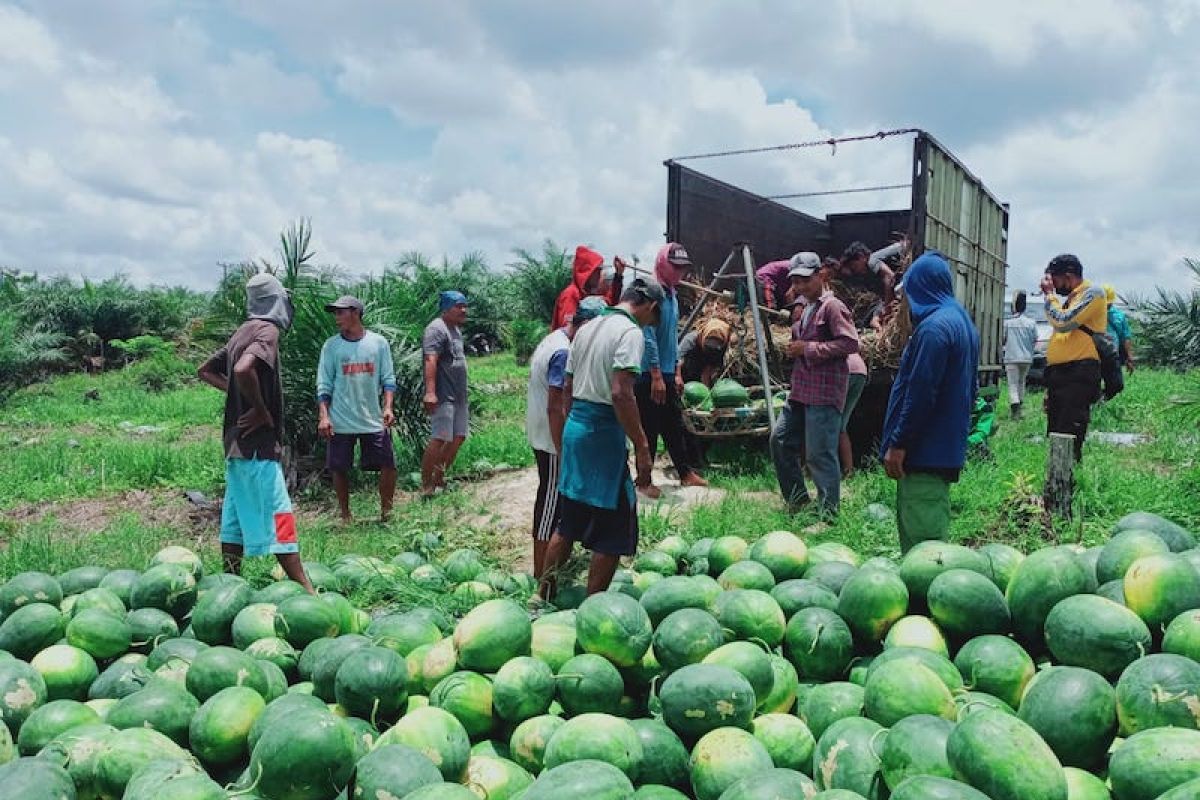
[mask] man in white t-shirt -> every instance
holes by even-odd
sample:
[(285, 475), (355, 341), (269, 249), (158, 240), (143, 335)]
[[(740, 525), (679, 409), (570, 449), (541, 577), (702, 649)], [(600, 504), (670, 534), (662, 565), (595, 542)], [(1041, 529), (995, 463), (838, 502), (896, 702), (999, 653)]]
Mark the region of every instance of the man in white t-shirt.
[(570, 347), (576, 333), (584, 324), (607, 310), (608, 306), (602, 296), (589, 296), (582, 300), (567, 325), (553, 331), (540, 342), (530, 358), (530, 379), (527, 391), (526, 433), (535, 456), (539, 479), (535, 502), (532, 528), (534, 577), (541, 579), (546, 550), (552, 534), (557, 530), (560, 509), (558, 488), (559, 460), (566, 409), (563, 393), (567, 378), (566, 370)]
[(569, 351), (564, 395), (569, 405), (562, 437), (559, 485), (560, 521), (547, 549), (538, 596), (550, 601), (556, 588), (556, 571), (569, 557), (576, 540), (592, 552), (587, 584), (588, 595), (607, 590), (621, 556), (636, 552), (638, 532), (634, 486), (629, 473), (626, 440), (633, 442), (639, 485), (650, 480), (651, 458), (647, 438), (641, 425), (634, 390), (634, 380), (640, 372), (644, 347), (643, 327), (654, 324), (666, 295), (659, 284), (651, 279), (638, 276), (622, 294), (621, 302), (578, 332)]

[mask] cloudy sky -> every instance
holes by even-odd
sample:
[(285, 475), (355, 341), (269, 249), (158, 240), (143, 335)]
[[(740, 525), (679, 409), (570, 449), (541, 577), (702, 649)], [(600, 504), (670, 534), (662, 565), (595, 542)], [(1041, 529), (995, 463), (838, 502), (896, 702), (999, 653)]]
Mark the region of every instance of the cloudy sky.
[[(154, 0), (0, 2), (0, 267), (101, 276), (123, 271), (136, 281), (211, 287), (218, 262), (271, 255), (279, 230), (297, 216), (311, 216), (318, 259), (357, 272), (380, 271), (407, 250), (454, 257), (478, 249), (501, 267), (517, 246), (536, 248), (544, 238), (648, 257), (663, 240), (667, 157), (903, 127), (928, 129), (960, 156), (1011, 209), (1011, 283), (1030, 284), (1053, 253), (1074, 250), (1094, 274), (1134, 290), (1180, 281), (1182, 256), (1200, 257), (1200, 159), (1195, 154), (1200, 126), (1200, 0), (1049, 0), (1015, 3), (938, 0), (741, 0), (444, 0), (440, 2), (213, 2)], [(895, 141), (697, 162), (696, 167), (766, 195), (907, 181), (908, 143)], [(807, 212), (904, 207), (906, 194), (892, 192), (795, 203)]]

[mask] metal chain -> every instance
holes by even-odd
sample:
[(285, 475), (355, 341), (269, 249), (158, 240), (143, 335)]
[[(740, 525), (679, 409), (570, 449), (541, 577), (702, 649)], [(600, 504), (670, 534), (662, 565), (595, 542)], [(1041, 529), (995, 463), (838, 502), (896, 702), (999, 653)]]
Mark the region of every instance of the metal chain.
[(682, 156), (670, 159), (675, 162), (738, 155), (826, 146), (830, 146), (836, 153), (836, 146), (842, 143), (883, 139), (889, 137), (922, 132), (918, 128), (903, 128), (875, 132), (877, 133), (835, 138), (831, 138), (790, 144), (744, 149), (705, 153)]
[(766, 199), (775, 200), (847, 194), (911, 188), (911, 183), (896, 184), (844, 189), (784, 194), (766, 196)]

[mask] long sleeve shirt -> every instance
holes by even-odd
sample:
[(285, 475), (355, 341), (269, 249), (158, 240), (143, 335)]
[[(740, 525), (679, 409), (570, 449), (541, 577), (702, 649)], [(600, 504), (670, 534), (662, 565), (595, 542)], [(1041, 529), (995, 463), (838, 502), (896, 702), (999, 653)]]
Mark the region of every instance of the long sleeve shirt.
[(1047, 355), (1047, 365), (1055, 365), (1078, 361), (1099, 360), (1099, 355), (1090, 333), (1083, 331), (1085, 327), (1093, 333), (1104, 332), (1107, 327), (1107, 301), (1103, 290), (1084, 280), (1063, 302), (1055, 294), (1047, 293), (1045, 297), (1045, 316), (1054, 330), (1048, 344)]
[(1037, 328), (1035, 322), (1022, 314), (1010, 317), (1004, 321), (1004, 364), (1032, 364), (1037, 337)]
[(844, 304), (831, 293), (827, 292), (816, 303), (806, 306), (800, 320), (792, 327), (792, 340), (804, 342), (804, 352), (794, 359), (789, 400), (807, 405), (835, 407), (840, 410), (844, 407), (848, 384), (849, 368), (846, 357), (859, 351), (858, 335), (849, 311)]
[(641, 372), (646, 376), (652, 369), (658, 369), (665, 375), (673, 375), (677, 369), (678, 355), (677, 333), (678, 329), (678, 304), (677, 295), (670, 291), (660, 306), (660, 316), (658, 324), (644, 327), (645, 346)]
[(352, 342), (339, 334), (329, 338), (322, 348), (318, 364), (317, 401), (329, 403), (334, 432), (350, 434), (375, 433), (383, 430), (382, 410), (380, 400), (381, 391), (395, 391), (396, 383), (391, 349), (386, 339), (377, 333), (366, 331), (361, 339)]
[(758, 268), (755, 274), (757, 282), (765, 288), (769, 287), (773, 294), (774, 308), (782, 307), (785, 301), (785, 296), (791, 285), (789, 274), (791, 264), (789, 259), (769, 262)]

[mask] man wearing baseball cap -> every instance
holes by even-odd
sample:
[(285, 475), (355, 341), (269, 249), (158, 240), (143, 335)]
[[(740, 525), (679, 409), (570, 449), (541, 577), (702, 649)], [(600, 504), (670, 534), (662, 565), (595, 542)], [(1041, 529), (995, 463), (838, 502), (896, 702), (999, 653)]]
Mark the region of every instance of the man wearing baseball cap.
[(364, 305), (358, 298), (346, 295), (324, 306), (334, 317), (339, 333), (326, 340), (320, 353), (317, 376), (318, 435), (327, 441), (326, 467), (332, 475), (342, 523), (349, 523), (352, 518), (349, 502), (349, 474), (356, 444), (360, 451), (360, 469), (380, 472), (379, 488), (381, 520), (387, 522), (392, 509), (396, 482), (396, 469), (390, 429), (394, 422), (393, 402), (396, 386), (391, 347), (384, 337), (365, 328), (362, 319)]
[(1047, 389), (1045, 402), (1048, 432), (1073, 435), (1075, 461), (1080, 461), (1090, 419), (1091, 405), (1100, 399), (1101, 387), (1101, 357), (1092, 336), (1095, 332), (1104, 333), (1107, 328), (1107, 303), (1103, 289), (1083, 279), (1083, 268), (1078, 256), (1071, 254), (1061, 254), (1050, 260), (1041, 283), (1046, 317), (1053, 330), (1047, 349), (1047, 365), (1043, 378)]
[(467, 368), (461, 327), (467, 321), (467, 297), (460, 291), (450, 290), (439, 293), (439, 315), (425, 329), (422, 343), (425, 392), (424, 407), (431, 420), (431, 438), (422, 458), (422, 497), (429, 498), (445, 485), (445, 476), (467, 435), (469, 426)]
[(819, 256), (811, 252), (799, 252), (792, 257), (789, 273), (794, 293), (804, 304), (799, 319), (793, 326), (787, 353), (793, 361), (789, 398), (772, 431), (770, 444), (780, 489), (789, 511), (794, 513), (811, 500), (804, 478), (804, 466), (808, 467), (815, 485), (823, 514), (836, 515), (839, 509), (841, 470), (838, 451), (843, 407), (846, 401), (849, 381), (848, 355), (858, 352), (859, 340), (850, 312), (842, 302), (825, 288)]

